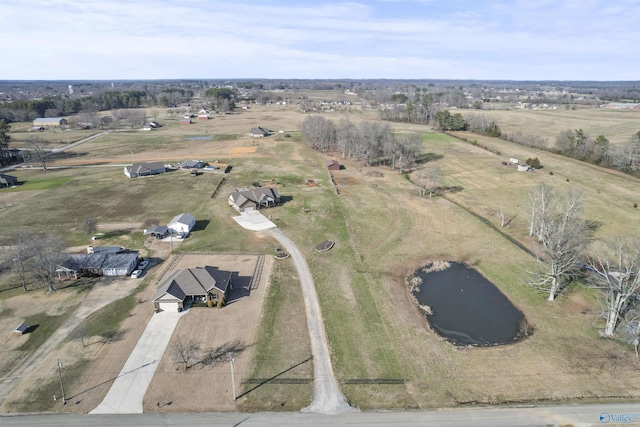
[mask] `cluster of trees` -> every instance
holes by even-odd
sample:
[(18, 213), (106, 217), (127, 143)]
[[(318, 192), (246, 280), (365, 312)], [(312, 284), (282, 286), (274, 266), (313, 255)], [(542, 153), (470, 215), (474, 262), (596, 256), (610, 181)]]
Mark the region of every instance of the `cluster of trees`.
[[(56, 269), (66, 260), (67, 256), (64, 252), (66, 244), (63, 238), (59, 236), (50, 234), (43, 236), (24, 230), (18, 229), (12, 233), (13, 241), (9, 249), (14, 269), (21, 281), (24, 292), (28, 292), (28, 285), (39, 287), (47, 286), (50, 291), (55, 291)], [(32, 278), (36, 279), (35, 283)]]
[(503, 139), (521, 145), (543, 150), (547, 149), (548, 142), (546, 138), (536, 135), (526, 135), (519, 131), (511, 134), (502, 133), (500, 136)]
[(237, 96), (236, 91), (230, 88), (222, 87), (224, 88), (211, 88), (206, 90), (204, 96), (209, 99), (207, 101), (210, 108), (214, 109), (219, 111), (226, 112), (232, 111), (235, 107), (235, 100)]
[(633, 174), (640, 171), (640, 131), (631, 136), (630, 140), (626, 143), (619, 147), (612, 147), (606, 137), (603, 134), (593, 138), (581, 129), (576, 130), (569, 130), (561, 132), (557, 137), (555, 150), (559, 153), (564, 155), (603, 166), (615, 168), (625, 172)]
[(462, 131), (467, 129), (467, 123), (461, 113), (456, 113), (451, 115), (448, 110), (443, 110), (436, 113), (436, 120), (437, 126), (440, 130), (445, 131)]
[(472, 132), (489, 136), (494, 137), (502, 137), (502, 132), (496, 121), (488, 118), (486, 116), (478, 114), (471, 114), (466, 117), (467, 129)]
[(10, 138), (10, 134), (9, 134), (11, 126), (4, 120), (0, 120), (0, 165), (5, 166), (9, 164), (10, 158), (9, 146)]
[(529, 193), (527, 206), (529, 222), (529, 234), (536, 237), (540, 245), (539, 269), (530, 272), (528, 285), (547, 293), (549, 301), (553, 301), (569, 283), (577, 278), (602, 291), (603, 309), (601, 314), (605, 321), (605, 325), (602, 335), (609, 338), (615, 337), (618, 326), (622, 325), (626, 338), (636, 346), (636, 354), (640, 336), (640, 237), (630, 235), (616, 236), (604, 241), (593, 241), (592, 237), (597, 225), (583, 218), (584, 199), (581, 192), (572, 189), (562, 194), (543, 182)]
[(342, 158), (359, 161), (365, 161), (367, 165), (386, 164), (403, 172), (413, 167), (417, 161), (421, 148), (421, 137), (417, 134), (409, 134), (395, 135), (390, 124), (364, 121), (357, 125), (346, 119), (340, 120), (337, 124), (320, 116), (309, 116), (303, 123), (303, 132), (314, 148), (323, 152), (340, 152)]
[(432, 93), (425, 90), (420, 92), (420, 88), (416, 88), (414, 95), (413, 100), (409, 100), (408, 96), (402, 93), (395, 93), (386, 99), (394, 103), (380, 110), (380, 116), (384, 120), (432, 125), (437, 122), (437, 113), (444, 108), (448, 107), (466, 107), (467, 101), (462, 92), (438, 92)]

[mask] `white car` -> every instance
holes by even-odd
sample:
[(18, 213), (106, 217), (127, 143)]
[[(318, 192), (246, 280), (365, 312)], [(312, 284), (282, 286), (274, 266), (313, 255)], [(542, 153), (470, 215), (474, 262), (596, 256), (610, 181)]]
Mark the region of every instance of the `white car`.
[(133, 278), (138, 278), (142, 275), (143, 271), (141, 270), (137, 270), (133, 271), (130, 277)]
[(148, 266), (149, 262), (148, 260), (144, 260), (140, 262), (138, 266), (138, 270), (143, 270)]

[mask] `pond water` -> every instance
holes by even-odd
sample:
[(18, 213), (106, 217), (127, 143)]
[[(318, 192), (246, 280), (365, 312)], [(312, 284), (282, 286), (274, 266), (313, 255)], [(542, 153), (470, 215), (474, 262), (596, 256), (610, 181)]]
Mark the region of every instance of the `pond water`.
[(420, 278), (422, 283), (412, 291), (434, 331), (455, 345), (491, 346), (510, 343), (527, 334), (525, 316), (501, 293), (499, 289), (475, 270), (463, 264), (451, 262), (449, 268), (439, 271), (429, 271), (429, 267), (415, 271), (414, 276)]

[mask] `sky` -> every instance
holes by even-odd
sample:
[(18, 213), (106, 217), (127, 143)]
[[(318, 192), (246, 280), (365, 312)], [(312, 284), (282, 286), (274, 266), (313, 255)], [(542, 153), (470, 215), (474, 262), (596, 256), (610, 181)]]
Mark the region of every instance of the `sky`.
[(309, 0), (191, 0), (1, 0), (0, 5), (0, 80), (129, 80), (150, 79), (456, 79), (495, 80), (640, 80), (640, 0), (377, 0), (363, 1)]

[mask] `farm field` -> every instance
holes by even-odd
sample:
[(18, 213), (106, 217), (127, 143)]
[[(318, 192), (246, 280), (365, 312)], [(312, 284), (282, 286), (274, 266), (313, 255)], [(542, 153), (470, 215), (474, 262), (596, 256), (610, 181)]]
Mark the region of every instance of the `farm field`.
[[(366, 167), (360, 163), (344, 161), (345, 169), (334, 174), (342, 184), (337, 195), (323, 164), (329, 158), (301, 142), (299, 131), (305, 116), (294, 107), (263, 107), (183, 127), (167, 118), (162, 129), (148, 133), (115, 133), (70, 149), (77, 155), (51, 163), (67, 167), (74, 162), (88, 167), (14, 172), (25, 186), (0, 193), (0, 223), (6, 231), (9, 225), (63, 233), (74, 245), (89, 244), (88, 236), (79, 229), (83, 219), (90, 216), (105, 224), (142, 224), (151, 218), (166, 222), (174, 215), (187, 210), (200, 221), (193, 234), (175, 249), (175, 253), (273, 254), (275, 242), (259, 234), (238, 229), (226, 199), (230, 192), (253, 182), (276, 183), (286, 203), (264, 212), (300, 247), (313, 274), (322, 309), (337, 379), (350, 403), (363, 409), (435, 408), (461, 405), (636, 398), (640, 397), (640, 370), (631, 346), (598, 338), (599, 306), (594, 290), (573, 284), (553, 303), (524, 285), (523, 270), (536, 261), (509, 239), (534, 247), (527, 235), (524, 207), (528, 191), (543, 181), (559, 189), (579, 188), (586, 192), (586, 217), (601, 223), (599, 235), (638, 231), (640, 212), (632, 207), (640, 197), (640, 181), (615, 172), (496, 139), (471, 137), (502, 152), (501, 156), (418, 125), (392, 124), (396, 130), (423, 133), (423, 153), (443, 170), (445, 185), (458, 190), (443, 197), (422, 197), (411, 180), (386, 167)], [(435, 260), (454, 260), (473, 265), (523, 311), (534, 328), (534, 334), (513, 345), (489, 348), (455, 348), (430, 331), (424, 317), (412, 300), (405, 281), (415, 270)], [(244, 367), (246, 377), (268, 378), (310, 357), (302, 303), (294, 272), (286, 261), (276, 261), (263, 309), (254, 358)], [(133, 181), (123, 176), (121, 166), (108, 166), (108, 162), (131, 163), (131, 150), (136, 160), (176, 161), (195, 158), (232, 164), (232, 171), (224, 177), (204, 174), (194, 179), (182, 170)], [(310, 385), (274, 383), (261, 386), (238, 401), (237, 408), (248, 410), (277, 410), (280, 402), (289, 402), (283, 409), (297, 410), (309, 403)], [(105, 243), (155, 251), (137, 226), (127, 232), (107, 239)], [(503, 160), (538, 156), (545, 168), (525, 174), (501, 165)], [(253, 125), (285, 130), (291, 134), (255, 140), (243, 136)], [(501, 229), (496, 213), (501, 202), (512, 221)], [(318, 253), (313, 248), (325, 239), (337, 242), (330, 251)], [(356, 112), (325, 116), (331, 119), (364, 117)], [(302, 366), (298, 378), (305, 379), (312, 371), (309, 364)], [(213, 139), (186, 140), (191, 136), (213, 135)], [(317, 188), (303, 184), (310, 178), (318, 181)], [(78, 369), (78, 382), (90, 371)], [(239, 394), (255, 386), (244, 384)]]
[(549, 147), (553, 147), (557, 136), (561, 131), (582, 129), (593, 138), (602, 135), (608, 138), (611, 144), (616, 145), (627, 143), (633, 134), (639, 131), (638, 123), (640, 123), (640, 110), (616, 110), (594, 107), (581, 107), (575, 110), (569, 110), (562, 108), (555, 110), (498, 110), (462, 111), (463, 115), (476, 114), (483, 115), (496, 121), (504, 133), (511, 134), (518, 132), (528, 135), (537, 135), (547, 138)]

